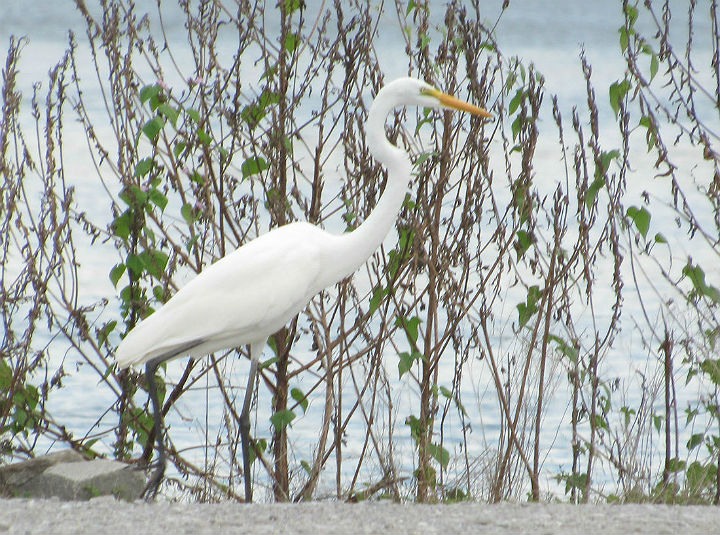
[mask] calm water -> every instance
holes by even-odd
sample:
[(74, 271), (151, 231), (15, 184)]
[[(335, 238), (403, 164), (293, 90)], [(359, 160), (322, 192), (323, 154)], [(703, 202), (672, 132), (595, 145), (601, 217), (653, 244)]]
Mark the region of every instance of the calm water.
[[(518, 55), (545, 75), (548, 92), (557, 94), (569, 131), (570, 110), (576, 105), (582, 110), (586, 104), (585, 86), (578, 57), (583, 47), (593, 68), (593, 78), (601, 105), (601, 123), (604, 127), (603, 143), (609, 147), (619, 146), (619, 139), (612, 125), (614, 118), (606, 97), (608, 84), (623, 77), (624, 66), (619, 57), (618, 31), (620, 24), (620, 2), (598, 2), (594, 0), (536, 1), (512, 1), (497, 30), (498, 42), (506, 56)], [(29, 97), (33, 81), (45, 79), (48, 69), (61, 58), (66, 46), (68, 27), (76, 30), (82, 54), (85, 47), (83, 22), (69, 1), (45, 0), (0, 0), (0, 44), (6, 44), (11, 34), (28, 36), (29, 42), (23, 52), (21, 88)], [(80, 368), (52, 401), (55, 417), (78, 435), (84, 435), (113, 401), (111, 393), (98, 384), (95, 374)], [(495, 443), (499, 422), (496, 399), (484, 363), (470, 362), (465, 373), (465, 390), (462, 395), (472, 421), (471, 453), (480, 454)], [(99, 187), (82, 132), (69, 122), (66, 126), (66, 175), (76, 183), (78, 204), (96, 220), (107, 218), (107, 198)], [(546, 462), (544, 488), (557, 490), (550, 478), (561, 469), (570, 470), (569, 429), (558, 424), (567, 420), (567, 401), (560, 391), (548, 407), (543, 443), (549, 446)], [(81, 303), (116, 295), (106, 273), (118, 260), (113, 248), (92, 247), (81, 243)], [(194, 447), (203, 444), (205, 415), (196, 408), (205, 404), (205, 392), (184, 396), (168, 422), (177, 448)], [(628, 378), (628, 400), (636, 399), (637, 371), (646, 372), (645, 349), (629, 323), (607, 365), (606, 374)], [(548, 133), (537, 148), (537, 181), (551, 188), (564, 175), (548, 100), (543, 118)], [(394, 392), (399, 424), (395, 431), (400, 459), (412, 462), (412, 447), (402, 422), (416, 396), (409, 382), (395, 384)], [(313, 444), (322, 407), (319, 399), (312, 410), (293, 424), (293, 437), (299, 437), (295, 453), (298, 458), (312, 459), (312, 452), (301, 443), (303, 435)], [(705, 172), (694, 148), (679, 146), (674, 160), (688, 171), (682, 174), (691, 184)], [(697, 20), (695, 42), (701, 63), (710, 57), (709, 21)], [(382, 47), (398, 46), (399, 30), (396, 17), (391, 14), (383, 18)], [(389, 54), (381, 62), (388, 78), (405, 74), (406, 61), (401, 54)], [(639, 169), (635, 183), (629, 184), (628, 204), (641, 204), (639, 196), (652, 179)], [(166, 9), (168, 26), (178, 31), (170, 37), (174, 50), (183, 46), (182, 20)], [(262, 388), (257, 419), (260, 434), (267, 429), (269, 394)], [(240, 386), (244, 384), (245, 363), (233, 360), (226, 363)], [(220, 402), (209, 398), (210, 436), (215, 431), (212, 422), (220, 418)], [(483, 2), (488, 21), (496, 20), (502, 1)], [(681, 263), (693, 245), (684, 246), (681, 238), (673, 250)], [(446, 447), (454, 454), (459, 453), (460, 436), (446, 437)], [(506, 338), (498, 340), (499, 350), (513, 346), (512, 332), (508, 328)], [(451, 362), (441, 373), (440, 384), (449, 384), (453, 371)], [(346, 456), (358, 455), (359, 440), (349, 440)], [(100, 109), (100, 99), (90, 91), (85, 97)], [(178, 374), (183, 363), (170, 363), (169, 374)], [(682, 28), (683, 9), (676, 9), (677, 28)], [(507, 315), (513, 315), (516, 300), (507, 300)], [(66, 355), (65, 366), (68, 370), (74, 367), (73, 357)], [(387, 362), (389, 375), (395, 377), (394, 362)], [(498, 161), (493, 164), (502, 176), (504, 163)], [(196, 448), (198, 463), (202, 462), (203, 448)], [(717, 124), (717, 115), (708, 110), (708, 117)], [(140, 5), (154, 5), (155, 1), (136, 2)], [(107, 428), (115, 422), (102, 422), (101, 428)], [(714, 283), (720, 286), (720, 277), (715, 276)], [(448, 430), (460, 427), (451, 423)]]

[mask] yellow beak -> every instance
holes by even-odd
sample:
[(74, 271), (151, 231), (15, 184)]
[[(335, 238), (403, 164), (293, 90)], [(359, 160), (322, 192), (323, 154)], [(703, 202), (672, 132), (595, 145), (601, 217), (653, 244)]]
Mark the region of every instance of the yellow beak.
[(493, 118), (492, 114), (483, 108), (471, 104), (444, 93), (436, 89), (429, 88), (424, 90), (425, 93), (438, 99), (444, 107), (450, 108), (466, 112), (486, 118)]

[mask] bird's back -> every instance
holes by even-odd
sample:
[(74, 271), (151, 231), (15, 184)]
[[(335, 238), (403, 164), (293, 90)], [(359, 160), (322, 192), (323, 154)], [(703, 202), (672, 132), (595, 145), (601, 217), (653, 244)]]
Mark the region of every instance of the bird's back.
[(202, 356), (222, 349), (263, 342), (305, 307), (311, 298), (324, 287), (328, 245), (335, 237), (307, 223), (293, 223), (278, 228), (251, 241), (208, 267), (177, 292), (167, 303), (132, 329), (122, 341), (116, 352), (116, 359), (120, 368), (141, 364), (153, 358), (172, 358), (184, 356)]

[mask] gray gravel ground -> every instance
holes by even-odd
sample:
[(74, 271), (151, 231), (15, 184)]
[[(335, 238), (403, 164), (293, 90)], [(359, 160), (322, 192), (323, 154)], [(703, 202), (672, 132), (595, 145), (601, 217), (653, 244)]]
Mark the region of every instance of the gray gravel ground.
[(0, 533), (166, 533), (170, 534), (189, 533), (317, 534), (336, 533), (346, 534), (361, 533), (401, 534), (408, 533), (477, 533), (590, 534), (637, 533), (720, 534), (720, 507), (697, 506), (625, 505), (510, 504), (402, 505), (386, 503), (346, 504), (342, 503), (262, 504), (245, 505), (236, 503), (209, 504), (131, 503), (118, 501), (110, 497), (100, 497), (87, 502), (62, 502), (55, 499), (22, 499), (0, 500)]

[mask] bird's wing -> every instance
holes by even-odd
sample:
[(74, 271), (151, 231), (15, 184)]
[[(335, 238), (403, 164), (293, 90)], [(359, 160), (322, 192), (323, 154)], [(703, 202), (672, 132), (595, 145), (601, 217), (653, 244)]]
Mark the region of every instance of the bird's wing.
[[(241, 247), (207, 268), (180, 290), (162, 307), (135, 327), (125, 338), (116, 352), (116, 359), (120, 367), (143, 363), (150, 359), (166, 355), (170, 358), (189, 354), (196, 356), (225, 348), (234, 347), (254, 342), (262, 342), (306, 306), (307, 302), (321, 289), (318, 285), (323, 270), (322, 251), (324, 232), (310, 225), (298, 223), (279, 228)], [(190, 350), (175, 354), (177, 349), (190, 346)]]

